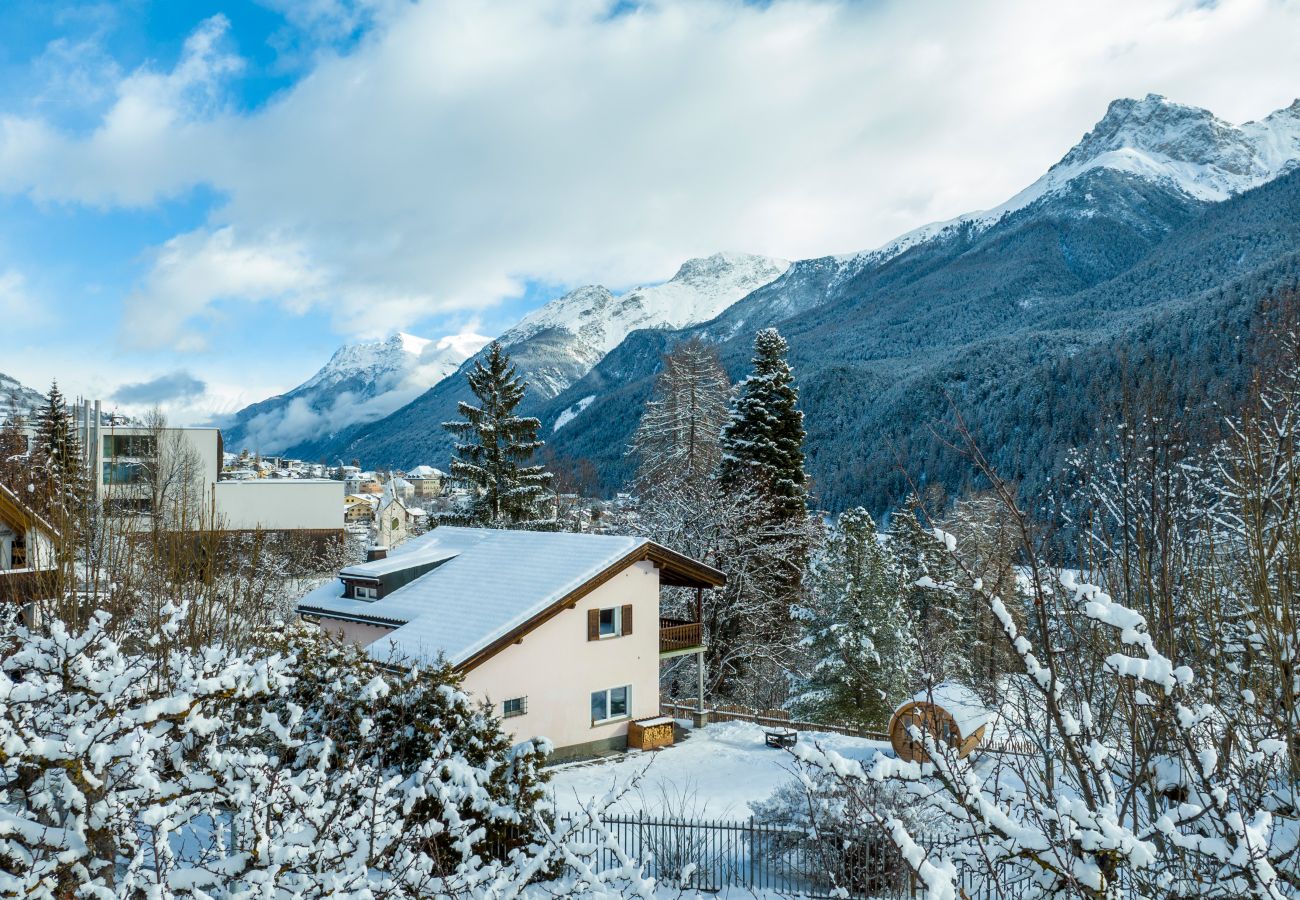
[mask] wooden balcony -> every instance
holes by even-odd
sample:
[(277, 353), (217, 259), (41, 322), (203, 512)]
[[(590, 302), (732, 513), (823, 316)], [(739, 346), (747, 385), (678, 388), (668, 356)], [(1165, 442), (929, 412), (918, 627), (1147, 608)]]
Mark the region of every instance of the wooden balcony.
[(704, 648), (703, 636), (701, 623), (669, 618), (661, 616), (659, 634), (660, 658), (663, 658), (696, 652)]

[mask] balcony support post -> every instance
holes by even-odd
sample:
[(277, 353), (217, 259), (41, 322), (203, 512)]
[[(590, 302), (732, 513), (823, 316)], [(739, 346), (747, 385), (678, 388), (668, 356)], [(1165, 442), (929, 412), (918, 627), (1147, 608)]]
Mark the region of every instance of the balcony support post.
[(705, 707), (705, 654), (702, 648), (697, 654), (697, 706), (692, 718), (694, 727), (703, 727), (709, 723), (709, 715)]

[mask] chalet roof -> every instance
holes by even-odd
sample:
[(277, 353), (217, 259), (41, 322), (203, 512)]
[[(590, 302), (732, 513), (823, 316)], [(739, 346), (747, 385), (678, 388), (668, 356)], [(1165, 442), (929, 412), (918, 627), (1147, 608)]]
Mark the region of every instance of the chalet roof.
[(397, 629), (370, 646), (370, 654), (383, 662), (394, 657), (430, 661), (440, 658), (468, 669), (602, 581), (637, 561), (655, 562), (663, 583), (713, 588), (726, 582), (724, 574), (640, 537), (441, 526), (392, 550), (386, 559), (347, 567), (342, 574), (370, 577), (445, 558), (446, 562), (377, 601), (344, 598), (342, 581), (336, 580), (303, 597), (297, 608), (300, 613), (393, 626)]
[(25, 528), (33, 528), (43, 533), (52, 540), (57, 541), (60, 536), (59, 531), (46, 520), (34, 511), (13, 491), (4, 485), (0, 483), (0, 513), (6, 513), (6, 518), (17, 519), (15, 523)]

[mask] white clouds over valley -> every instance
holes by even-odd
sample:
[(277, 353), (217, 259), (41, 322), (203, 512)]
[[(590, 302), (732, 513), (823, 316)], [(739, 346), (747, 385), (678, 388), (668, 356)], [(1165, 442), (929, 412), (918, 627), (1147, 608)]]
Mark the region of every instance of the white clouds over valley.
[[(725, 248), (795, 258), (871, 247), (920, 224), (1000, 202), (1036, 178), (1119, 96), (1159, 92), (1239, 121), (1287, 104), (1300, 90), (1300, 7), (1252, 0), (1059, 3), (862, 3), (798, 0), (750, 6), (721, 0), (648, 3), (614, 16), (605, 2), (565, 0), (490, 4), (463, 0), (367, 4), (368, 31), (345, 51), (321, 50), (303, 77), (252, 111), (234, 104), (229, 86), (249, 68), (226, 18), (199, 21), (176, 65), (120, 73), (92, 128), (72, 131), (34, 113), (0, 113), (0, 190), (49, 202), (139, 208), (202, 186), (221, 198), (205, 221), (144, 252), (145, 271), (122, 304), (122, 343), (137, 347), (200, 348), (212, 342), (208, 317), (215, 304), (248, 301), (326, 313), (343, 333), (378, 336), (436, 313), (479, 309), (520, 293), (526, 281), (623, 285), (667, 278), (684, 258)], [(302, 26), (347, 33), (361, 21), (353, 6), (320, 1), (295, 13)]]

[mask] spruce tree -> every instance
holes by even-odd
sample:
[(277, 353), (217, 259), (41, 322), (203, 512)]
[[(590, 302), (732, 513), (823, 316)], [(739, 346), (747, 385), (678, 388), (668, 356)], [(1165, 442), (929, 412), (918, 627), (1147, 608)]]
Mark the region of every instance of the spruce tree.
[(890, 546), (905, 574), (905, 594), (908, 610), (918, 628), (920, 661), (927, 678), (937, 682), (950, 679), (968, 682), (970, 663), (966, 645), (968, 639), (963, 604), (957, 589), (959, 572), (952, 556), (927, 523), (921, 499), (910, 494), (902, 507), (892, 514), (890, 524)]
[(881, 544), (875, 522), (864, 508), (844, 511), (809, 566), (809, 605), (796, 611), (811, 657), (806, 675), (796, 681), (795, 706), (803, 713), (821, 721), (849, 721), (866, 727), (885, 728), (894, 709), (911, 694), (917, 667), (917, 648), (913, 621), (907, 606), (906, 573), (887, 547)]
[(46, 482), (38, 503), (47, 512), (69, 513), (84, 493), (85, 484), (83, 455), (71, 416), (68, 411), (66, 399), (54, 381), (44, 404), (37, 414), (35, 422), (36, 430), (33, 452), (34, 467), (43, 474)]
[(742, 382), (722, 437), (723, 455), (719, 477), (725, 486), (753, 486), (772, 498), (778, 515), (789, 520), (807, 515), (807, 478), (804, 468), (803, 444), (805, 433), (792, 373), (786, 358), (788, 345), (775, 328), (759, 331), (755, 338), (752, 374)]
[(544, 513), (543, 501), (553, 476), (540, 465), (529, 465), (533, 455), (544, 443), (536, 437), (541, 423), (537, 418), (517, 416), (514, 412), (525, 395), (527, 386), (498, 342), (493, 342), (485, 359), (477, 360), (467, 376), (468, 383), (480, 405), (459, 402), (459, 410), (464, 420), (442, 424), (457, 440), (449, 474), (475, 491), (468, 517), (476, 523), (501, 527), (520, 524), (544, 524), (554, 518)]

